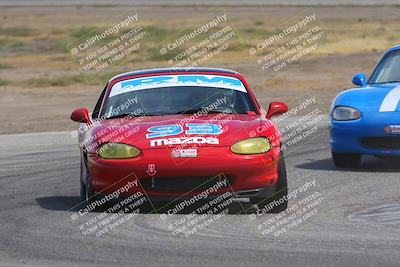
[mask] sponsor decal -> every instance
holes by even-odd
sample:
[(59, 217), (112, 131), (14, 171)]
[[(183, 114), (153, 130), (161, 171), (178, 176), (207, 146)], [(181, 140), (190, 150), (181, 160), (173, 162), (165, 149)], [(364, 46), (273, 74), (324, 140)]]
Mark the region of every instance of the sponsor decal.
[(387, 134), (398, 135), (400, 135), (400, 125), (392, 125), (388, 126), (384, 128), (384, 132)]
[(170, 138), (154, 139), (150, 141), (150, 147), (161, 146), (181, 145), (182, 144), (207, 144), (218, 145), (219, 143), (219, 139), (214, 137), (176, 137), (174, 138)]
[(150, 77), (132, 79), (119, 82), (113, 85), (112, 89), (110, 93), (109, 97), (133, 91), (156, 88), (178, 86), (189, 86), (210, 87), (230, 89), (239, 91), (247, 93), (247, 91), (243, 84), (239, 79), (232, 77), (213, 75), (192, 75), (186, 74), (184, 75), (166, 75)]
[(177, 157), (186, 158), (193, 158), (197, 157), (197, 149), (176, 149), (171, 152), (171, 156), (174, 158), (179, 158)]
[[(192, 123), (188, 123), (184, 125), (187, 129), (185, 132), (186, 135), (218, 135), (222, 133), (221, 125), (215, 124)], [(145, 135), (149, 139), (152, 138), (171, 136), (178, 135), (183, 133), (183, 127), (180, 125), (175, 124), (171, 125), (167, 125), (155, 126), (148, 128), (147, 132), (151, 132)]]
[(398, 86), (390, 91), (386, 96), (383, 101), (380, 107), (379, 112), (392, 112), (396, 111), (396, 109), (400, 101), (400, 86)]
[(148, 139), (178, 135), (184, 132), (187, 135), (200, 135), (202, 136), (186, 137), (181, 137), (154, 139), (150, 141), (150, 147), (166, 145), (165, 146), (185, 144), (210, 144), (219, 145), (219, 139), (214, 137), (205, 137), (202, 135), (218, 135), (223, 132), (221, 126), (217, 124), (190, 123), (188, 123), (184, 126), (188, 129), (184, 131), (183, 126), (175, 124), (173, 125), (167, 125), (155, 126), (148, 128), (147, 132), (151, 132), (145, 135), (147, 139)]

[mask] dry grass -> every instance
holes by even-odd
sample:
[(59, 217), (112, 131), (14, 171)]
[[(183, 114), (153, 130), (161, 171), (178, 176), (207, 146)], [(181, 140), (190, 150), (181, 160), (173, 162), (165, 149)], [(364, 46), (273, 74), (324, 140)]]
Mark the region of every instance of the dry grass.
[[(83, 25), (79, 23), (83, 18), (78, 14), (70, 13), (71, 18), (70, 23), (61, 25), (54, 14), (49, 14), (44, 10), (40, 11), (36, 9), (28, 15), (17, 11), (13, 9), (4, 9), (2, 19), (5, 25), (0, 28), (0, 69), (4, 69), (9, 67), (21, 69), (28, 68), (36, 68), (48, 73), (47, 77), (36, 77), (31, 81), (35, 84), (54, 86), (66, 86), (72, 84), (80, 84), (85, 85), (85, 79), (78, 78), (86, 74), (81, 72), (79, 66), (69, 53), (71, 44), (89, 33), (99, 33), (105, 28), (104, 19), (101, 24), (96, 19)], [(381, 51), (397, 43), (400, 36), (397, 32), (397, 21), (393, 20), (386, 21), (344, 17), (343, 19), (324, 19), (324, 13), (329, 11), (326, 7), (318, 10), (323, 31), (326, 33), (326, 37), (319, 48), (309, 56), (317, 56), (340, 55)], [(277, 33), (282, 29), (277, 22), (267, 16), (244, 17), (239, 19), (232, 16), (232, 24), (235, 31), (241, 37), (233, 41), (224, 56), (216, 57), (203, 65), (235, 63), (239, 64), (249, 61), (248, 49), (264, 39), (268, 34)], [(144, 65), (149, 64), (166, 65), (165, 58), (159, 54), (159, 45), (165, 42), (179, 32), (181, 34), (190, 32), (204, 21), (198, 17), (181, 19), (177, 17), (167, 23), (161, 16), (158, 20), (142, 19), (141, 24), (146, 26), (146, 30), (151, 36), (152, 41), (137, 59), (124, 62), (124, 67), (137, 68), (137, 64)], [(67, 76), (65, 82), (59, 81), (52, 77), (51, 73), (65, 70), (72, 71), (73, 75)], [(92, 7), (92, 11), (101, 11), (114, 10), (109, 6), (103, 7)], [(35, 21), (38, 23), (30, 23), (25, 26), (20, 25), (24, 17), (28, 21)], [(11, 81), (16, 86), (24, 86), (24, 83)], [(94, 19), (98, 15), (88, 16), (88, 20)], [(83, 10), (89, 7), (77, 7), (76, 10)], [(21, 76), (21, 80), (30, 81)], [(190, 45), (199, 40), (194, 39)], [(400, 10), (397, 6), (391, 8)], [(73, 7), (65, 7), (64, 9), (70, 9)], [(203, 7), (196, 7), (197, 11)], [(63, 8), (58, 8), (59, 13)]]
[[(29, 119), (38, 123), (31, 123), (28, 128), (15, 123), (15, 118), (0, 114), (0, 120), (9, 122), (9, 127), (3, 132), (21, 132), (25, 131), (74, 129), (75, 124), (68, 124), (68, 112), (78, 106), (93, 106), (100, 91), (107, 79), (116, 73), (138, 69), (170, 66), (166, 60), (159, 52), (160, 46), (168, 42), (181, 34), (189, 32), (208, 21), (217, 14), (226, 13), (230, 19), (232, 28), (238, 35), (230, 44), (229, 48), (221, 54), (210, 59), (201, 65), (220, 67), (238, 70), (245, 75), (263, 106), (267, 106), (271, 99), (288, 101), (302, 92), (311, 92), (319, 97), (320, 104), (328, 107), (332, 99), (340, 90), (350, 86), (352, 72), (369, 72), (383, 51), (399, 42), (398, 23), (397, 17), (400, 7), (319, 7), (315, 9), (326, 37), (315, 51), (305, 57), (303, 64), (295, 65), (280, 73), (267, 73), (259, 69), (254, 59), (247, 50), (273, 33), (278, 32), (300, 14), (310, 8), (298, 7), (259, 7), (251, 6), (229, 7), (185, 6), (179, 7), (163, 6), (141, 7), (137, 8), (140, 22), (150, 36), (140, 54), (126, 60), (105, 72), (97, 73), (84, 72), (69, 52), (71, 45), (88, 33), (98, 33), (118, 20), (123, 15), (128, 13), (127, 7), (100, 6), (94, 7), (65, 6), (67, 7), (24, 7), (2, 8), (0, 14), (0, 93), (8, 97), (0, 99), (0, 106), (12, 109), (19, 103), (23, 103), (25, 109), (33, 108)], [(48, 112), (39, 112), (37, 106), (45, 106)], [(50, 119), (54, 122), (50, 129), (47, 123)], [(200, 40), (194, 39), (188, 46)], [(181, 48), (174, 53), (180, 52), (185, 48)]]

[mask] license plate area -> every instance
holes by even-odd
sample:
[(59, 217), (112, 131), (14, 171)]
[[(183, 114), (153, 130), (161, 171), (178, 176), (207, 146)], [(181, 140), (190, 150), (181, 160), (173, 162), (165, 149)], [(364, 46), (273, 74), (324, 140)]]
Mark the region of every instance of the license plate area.
[(385, 126), (384, 130), (386, 134), (396, 135), (400, 135), (400, 125), (391, 125), (386, 127)]
[(197, 149), (193, 148), (195, 149), (176, 149), (172, 150), (171, 155), (174, 158), (196, 158), (197, 156)]

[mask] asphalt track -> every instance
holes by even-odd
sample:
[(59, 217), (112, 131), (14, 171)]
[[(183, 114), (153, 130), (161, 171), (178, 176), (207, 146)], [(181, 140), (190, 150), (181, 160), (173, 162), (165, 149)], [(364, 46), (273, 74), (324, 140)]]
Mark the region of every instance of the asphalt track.
[[(0, 135), (0, 265), (61, 266), (99, 265), (104, 266), (122, 265), (139, 266), (331, 266), (398, 266), (400, 261), (400, 209), (399, 178), (400, 166), (398, 162), (366, 157), (360, 169), (336, 170), (331, 163), (328, 142), (327, 125), (322, 125), (320, 129), (307, 144), (300, 145), (287, 154), (286, 160), (290, 190), (311, 177), (315, 179), (323, 199), (316, 214), (279, 236), (262, 235), (256, 225), (276, 216), (272, 214), (258, 216), (255, 221), (248, 220), (257, 210), (244, 200), (231, 206), (228, 214), (221, 220), (188, 237), (173, 236), (166, 225), (160, 218), (160, 214), (138, 214), (121, 227), (120, 231), (104, 237), (94, 245), (88, 246), (82, 235), (71, 221), (71, 208), (79, 202), (79, 164), (78, 147), (69, 132), (57, 132), (33, 134)], [(185, 218), (186, 214), (173, 215), (173, 219)], [(244, 208), (248, 214), (236, 214)]]

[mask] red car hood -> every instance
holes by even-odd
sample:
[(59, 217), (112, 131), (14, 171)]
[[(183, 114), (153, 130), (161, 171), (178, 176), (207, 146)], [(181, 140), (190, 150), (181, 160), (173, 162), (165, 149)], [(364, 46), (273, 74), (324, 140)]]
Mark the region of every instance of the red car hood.
[[(190, 115), (181, 115), (149, 116), (149, 117), (126, 119), (109, 119), (96, 124), (85, 134), (84, 138), (90, 138), (95, 140), (98, 145), (108, 142), (113, 142), (129, 144), (143, 150), (175, 146), (193, 146), (193, 139), (190, 140), (187, 138), (200, 137), (197, 141), (204, 141), (204, 138), (218, 139), (218, 142), (207, 142), (200, 145), (203, 146), (230, 146), (236, 142), (245, 139), (258, 135), (262, 123), (267, 121), (261, 119), (260, 115), (234, 114), (216, 114), (201, 116), (195, 118)], [(217, 135), (204, 134), (200, 135), (186, 134), (184, 130), (188, 130), (186, 123), (209, 124), (219, 124), (223, 132)], [(165, 125), (182, 125), (183, 133), (171, 136), (167, 136), (152, 138), (147, 137), (149, 127), (162, 126)], [(160, 139), (170, 139), (177, 140), (182, 144), (168, 144), (158, 141), (151, 144), (151, 140)], [(268, 134), (269, 130), (262, 135)], [(275, 131), (274, 127), (270, 131)]]

